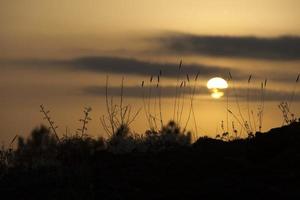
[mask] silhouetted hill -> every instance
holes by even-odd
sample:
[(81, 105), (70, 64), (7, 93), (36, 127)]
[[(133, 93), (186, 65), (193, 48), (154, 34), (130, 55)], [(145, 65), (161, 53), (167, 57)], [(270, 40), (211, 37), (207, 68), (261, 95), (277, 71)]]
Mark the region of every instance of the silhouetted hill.
[[(31, 154), (21, 154), (21, 158), (15, 157), (16, 161), (14, 165), (2, 169), (0, 181), (0, 193), (11, 199), (151, 199), (210, 199), (217, 198), (228, 199), (300, 199), (300, 123), (296, 122), (288, 126), (273, 129), (266, 133), (256, 133), (253, 138), (235, 140), (227, 142), (220, 140), (205, 137), (201, 138), (192, 145), (179, 145), (159, 151), (152, 151), (143, 152), (135, 150), (129, 153), (118, 154), (102, 149), (100, 143), (85, 143), (80, 140), (71, 140), (82, 148), (77, 149), (69, 142), (59, 147), (51, 148), (52, 143), (47, 143), (47, 148), (30, 150)], [(48, 148), (55, 152), (49, 153)]]

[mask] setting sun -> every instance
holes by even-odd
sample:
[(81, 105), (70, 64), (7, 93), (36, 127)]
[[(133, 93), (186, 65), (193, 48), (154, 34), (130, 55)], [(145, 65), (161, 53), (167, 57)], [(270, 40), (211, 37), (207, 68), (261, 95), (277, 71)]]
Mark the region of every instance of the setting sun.
[(220, 90), (228, 88), (228, 84), (225, 79), (218, 77), (214, 77), (216, 78), (211, 78), (207, 83), (207, 88), (210, 89), (211, 93), (211, 97), (215, 99), (217, 99), (221, 98), (224, 94), (225, 93)]
[(228, 85), (227, 81), (222, 78), (218, 77), (214, 77), (216, 78), (211, 78), (207, 83), (207, 88), (210, 89), (225, 89), (229, 86)]

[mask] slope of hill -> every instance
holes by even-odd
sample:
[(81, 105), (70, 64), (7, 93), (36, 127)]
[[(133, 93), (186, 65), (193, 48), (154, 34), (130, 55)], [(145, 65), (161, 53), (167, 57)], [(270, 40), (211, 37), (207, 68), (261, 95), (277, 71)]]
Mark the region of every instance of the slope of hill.
[[(290, 199), (300, 198), (300, 122), (295, 122), (288, 126), (272, 129), (266, 133), (257, 133), (252, 139), (243, 139), (226, 142), (209, 138), (201, 138), (190, 146), (180, 146), (157, 152), (134, 152), (122, 154), (115, 154), (101, 149), (90, 153), (92, 149), (88, 147), (84, 150), (80, 149), (80, 154), (76, 154), (76, 149), (64, 149), (54, 154), (58, 157), (52, 159), (41, 151), (33, 156), (28, 154), (26, 158), (19, 159), (18, 164), (7, 168), (3, 168), (0, 179), (0, 193), (14, 199), (138, 199), (202, 199), (223, 198), (246, 199), (269, 199), (273, 198)], [(67, 160), (66, 154), (73, 154), (77, 156)], [(25, 160), (30, 158), (33, 164), (29, 165)]]

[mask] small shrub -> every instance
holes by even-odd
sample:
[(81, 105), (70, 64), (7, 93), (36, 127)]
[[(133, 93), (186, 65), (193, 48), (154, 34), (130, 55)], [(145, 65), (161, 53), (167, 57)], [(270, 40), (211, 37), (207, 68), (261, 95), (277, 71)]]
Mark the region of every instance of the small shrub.
[(170, 121), (167, 125), (163, 126), (161, 130), (157, 132), (153, 131), (150, 130), (146, 131), (145, 135), (144, 144), (148, 146), (150, 151), (160, 151), (166, 149), (168, 149), (180, 146), (187, 146), (191, 144), (192, 137), (190, 132), (185, 133), (174, 121)]

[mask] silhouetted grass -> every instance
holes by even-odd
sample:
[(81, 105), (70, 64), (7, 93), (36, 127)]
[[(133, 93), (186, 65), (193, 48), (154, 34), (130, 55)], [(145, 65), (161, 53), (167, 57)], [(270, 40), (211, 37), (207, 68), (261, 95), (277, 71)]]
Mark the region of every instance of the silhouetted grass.
[(53, 199), (69, 198), (76, 199), (93, 199), (97, 198), (112, 199), (123, 199), (140, 198), (144, 199), (181, 198), (203, 198), (207, 199), (224, 197), (249, 199), (258, 198), (300, 198), (298, 177), (300, 176), (300, 153), (299, 149), (300, 141), (300, 122), (295, 122), (287, 126), (271, 130), (267, 133), (258, 133), (251, 138), (224, 141), (201, 136), (195, 143), (190, 144), (190, 136), (184, 134), (175, 122), (171, 122), (159, 132), (148, 131), (144, 136), (129, 134), (128, 127), (122, 127), (110, 138), (106, 139), (102, 138), (96, 139), (86, 136), (76, 135), (62, 138), (58, 141), (45, 125), (35, 129), (27, 139), (19, 137), (18, 146), (16, 150), (9, 150), (1, 149), (0, 154), (0, 165), (1, 169), (0, 178), (0, 191), (2, 195), (9, 195), (13, 199), (30, 199), (34, 198)]

